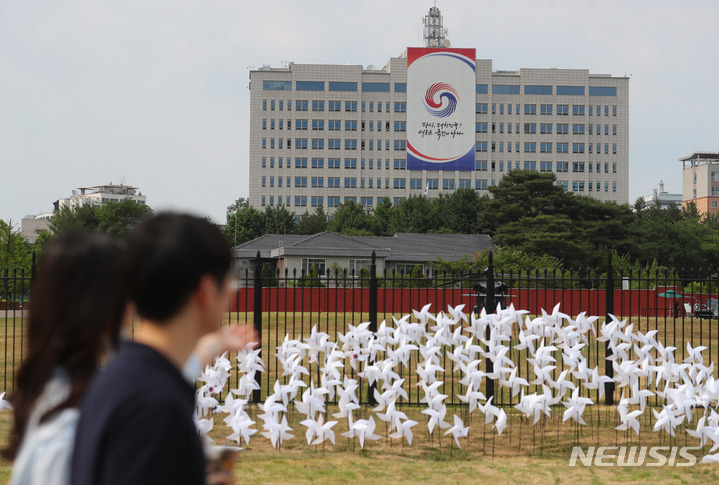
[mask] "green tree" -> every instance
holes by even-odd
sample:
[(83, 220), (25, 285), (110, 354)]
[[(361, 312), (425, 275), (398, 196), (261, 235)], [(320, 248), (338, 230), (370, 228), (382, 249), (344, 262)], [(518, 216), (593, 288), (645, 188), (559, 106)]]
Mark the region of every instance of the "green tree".
[(538, 256), (545, 255), (552, 256), (562, 261), (567, 266), (582, 267), (589, 258), (593, 249), (592, 244), (581, 237), (576, 231), (573, 221), (566, 216), (560, 215), (540, 215), (533, 217), (524, 217), (515, 222), (509, 222), (497, 230), (493, 239), (496, 245), (512, 247)]
[(328, 218), (321, 205), (316, 208), (314, 213), (305, 212), (301, 217), (295, 231), (297, 234), (308, 235), (314, 234), (326, 231), (328, 228)]
[(227, 239), (232, 246), (236, 246), (261, 236), (264, 232), (264, 221), (263, 214), (252, 206), (247, 205), (234, 212), (227, 212), (226, 219), (225, 235)]
[(53, 236), (58, 236), (70, 231), (83, 229), (90, 230), (98, 230), (100, 222), (97, 207), (89, 204), (71, 207), (65, 206), (54, 213), (50, 221), (50, 231)]
[(53, 237), (61, 235), (72, 230), (87, 230), (103, 232), (116, 237), (124, 238), (128, 236), (134, 226), (140, 221), (152, 213), (152, 209), (148, 206), (129, 199), (118, 202), (108, 202), (100, 206), (96, 206), (88, 204), (71, 207), (64, 207), (54, 213), (50, 222), (50, 231)]
[(557, 214), (561, 212), (569, 195), (561, 186), (556, 185), (556, 176), (552, 173), (539, 173), (534, 171), (520, 170), (510, 170), (496, 185), (488, 189), (493, 197), (484, 214), (484, 220), (492, 230), (496, 230), (499, 226), (507, 222), (515, 222), (522, 218), (530, 218), (545, 214)]
[(263, 218), (264, 222), (263, 227), (263, 234), (290, 234), (294, 233), (295, 225), (295, 215), (284, 206), (277, 206), (273, 207), (267, 207), (263, 214)]
[(96, 213), (98, 221), (97, 230), (119, 238), (126, 238), (138, 222), (152, 214), (151, 208), (144, 204), (140, 204), (130, 199), (126, 199), (119, 202), (109, 202), (96, 208)]
[(392, 232), (413, 233), (426, 233), (431, 229), (435, 229), (441, 227), (433, 216), (432, 203), (428, 198), (423, 195), (411, 195), (394, 207), (392, 222)]
[(362, 205), (350, 200), (340, 204), (334, 214), (333, 220), (329, 224), (329, 230), (335, 232), (345, 235), (372, 235), (371, 219), (362, 206)]
[(442, 211), (443, 217), (443, 225), (453, 233), (470, 234), (480, 232), (480, 221), (479, 216), (489, 203), (489, 196), (480, 197), (477, 191), (472, 189), (467, 188), (457, 190), (444, 198), (444, 206)]
[(371, 226), (373, 235), (378, 236), (389, 236), (393, 235), (392, 230), (392, 220), (394, 208), (389, 197), (384, 197), (377, 205), (371, 216)]
[(9, 276), (11, 279), (3, 284), (0, 284), (0, 299), (6, 299), (11, 297), (17, 299), (26, 296), (20, 293), (26, 293), (29, 289), (29, 285), (23, 281), (17, 280), (12, 280), (13, 276), (21, 277), (24, 274), (28, 278), (31, 274), (32, 252), (32, 247), (26, 242), (21, 234), (15, 229), (15, 225), (11, 221), (7, 222), (0, 220), (0, 276)]

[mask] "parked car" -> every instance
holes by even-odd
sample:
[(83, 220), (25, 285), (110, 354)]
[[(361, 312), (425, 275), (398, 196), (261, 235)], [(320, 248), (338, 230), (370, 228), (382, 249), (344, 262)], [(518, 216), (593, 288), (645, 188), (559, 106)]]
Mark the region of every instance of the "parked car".
[(706, 300), (705, 305), (699, 308), (695, 309), (694, 316), (698, 318), (719, 318), (719, 299), (715, 298), (710, 298)]

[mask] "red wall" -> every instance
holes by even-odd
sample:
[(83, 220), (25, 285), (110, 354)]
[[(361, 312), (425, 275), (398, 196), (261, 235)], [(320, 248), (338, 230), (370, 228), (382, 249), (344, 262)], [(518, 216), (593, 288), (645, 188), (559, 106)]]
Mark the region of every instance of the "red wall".
[[(369, 312), (369, 288), (262, 288), (262, 311), (297, 312)], [(606, 290), (557, 290), (535, 289), (512, 289), (508, 300), (518, 309), (528, 310), (533, 314), (540, 314), (543, 307), (549, 313), (557, 303), (561, 303), (561, 312), (575, 315), (583, 311), (590, 315), (603, 315), (606, 311)], [(448, 305), (465, 304), (465, 311), (470, 312), (476, 302), (476, 296), (471, 289), (401, 289), (379, 288), (378, 293), (378, 313), (408, 314), (412, 309), (419, 309), (427, 303), (432, 303), (432, 312), (446, 309)], [(659, 290), (614, 290), (614, 313), (619, 316), (668, 316), (673, 308), (674, 299), (658, 297)], [(231, 300), (231, 311), (252, 311), (254, 300), (254, 288), (240, 288)], [(696, 300), (689, 296), (678, 299), (682, 311), (684, 301), (692, 305)], [(703, 302), (709, 295), (697, 295)]]

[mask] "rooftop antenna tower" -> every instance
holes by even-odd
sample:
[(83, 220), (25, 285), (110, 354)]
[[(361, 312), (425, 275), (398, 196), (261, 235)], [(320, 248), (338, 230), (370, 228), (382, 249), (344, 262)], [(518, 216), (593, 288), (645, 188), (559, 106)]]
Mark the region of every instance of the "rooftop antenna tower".
[(443, 27), (443, 18), (435, 1), (435, 5), (429, 9), (429, 13), (423, 18), (424, 30), (423, 36), (425, 43), (425, 47), (449, 47), (449, 42), (446, 38), (447, 34), (447, 29)]

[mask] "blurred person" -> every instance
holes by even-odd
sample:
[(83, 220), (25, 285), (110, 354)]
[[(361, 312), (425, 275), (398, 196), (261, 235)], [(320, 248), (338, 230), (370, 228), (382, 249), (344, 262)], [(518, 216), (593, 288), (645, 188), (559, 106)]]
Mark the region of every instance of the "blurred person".
[[(122, 335), (129, 336), (132, 323), (132, 307), (127, 302), (122, 266), (122, 244), (106, 235), (79, 231), (64, 235), (51, 243), (43, 253), (31, 291), (34, 304), (30, 307), (27, 331), (27, 352), (18, 372), (16, 385), (12, 400), (16, 409), (8, 446), (3, 453), (6, 458), (14, 460), (10, 485), (46, 484), (51, 485), (65, 485), (70, 483), (70, 462), (79, 412), (79, 402), (102, 361), (111, 355)], [(246, 325), (223, 328), (202, 337), (184, 367), (183, 373), (190, 382), (199, 376), (204, 366), (219, 354), (244, 347), (252, 331)]]
[[(122, 342), (112, 363), (91, 384), (82, 403), (72, 462), (71, 484), (88, 485), (164, 483), (183, 484), (231, 483), (232, 477), (206, 477), (206, 462), (200, 438), (193, 422), (194, 390), (184, 378), (181, 371), (193, 349), (204, 336), (218, 331), (229, 300), (230, 251), (224, 236), (214, 225), (202, 219), (187, 215), (160, 214), (139, 224), (128, 239), (126, 266), (129, 295), (141, 320), (133, 342)], [(247, 344), (257, 340), (251, 328), (246, 326), (242, 343)]]
[(12, 400), (14, 407), (14, 422), (5, 456), (14, 461), (10, 484), (69, 484), (69, 458), (79, 412), (77, 408), (104, 354), (117, 344), (126, 307), (121, 264), (121, 245), (106, 235), (83, 232), (72, 232), (53, 241), (43, 253), (31, 291), (32, 296), (27, 329), (27, 352), (18, 372), (15, 390)]

